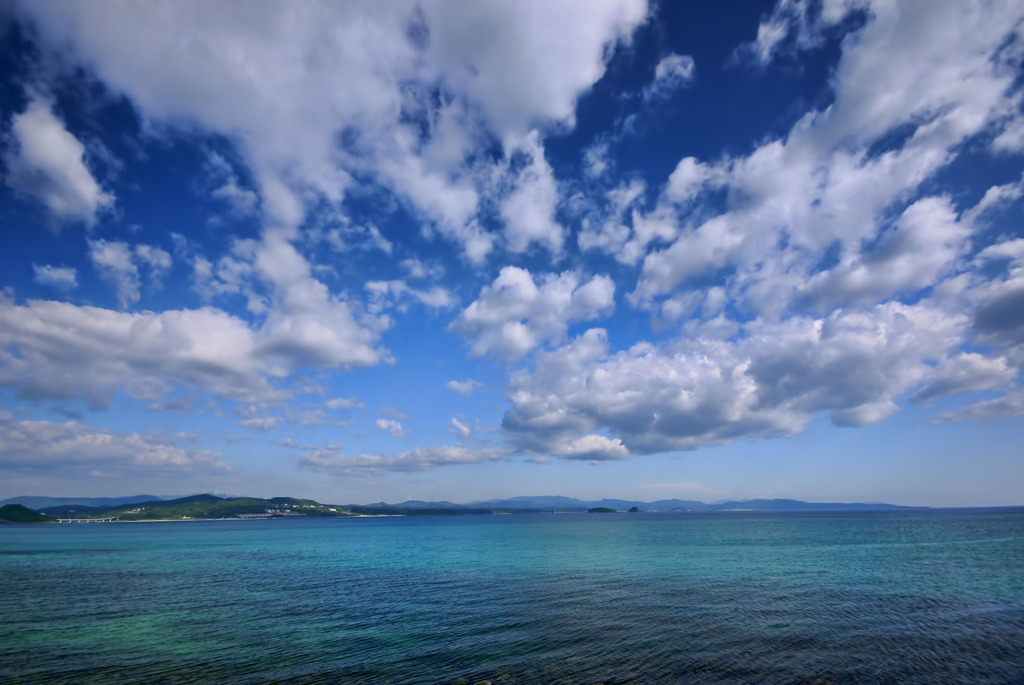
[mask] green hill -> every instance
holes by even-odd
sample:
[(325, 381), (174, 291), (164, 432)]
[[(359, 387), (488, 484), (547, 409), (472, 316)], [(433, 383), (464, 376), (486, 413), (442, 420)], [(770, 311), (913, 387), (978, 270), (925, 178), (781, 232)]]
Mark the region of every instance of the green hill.
[(38, 513), (19, 504), (9, 504), (0, 507), (0, 522), (5, 523), (33, 523), (54, 522), (55, 518)]
[(300, 516), (309, 517), (323, 517), (352, 515), (351, 511), (344, 508), (321, 504), (312, 500), (278, 497), (269, 499), (251, 498), (223, 498), (206, 494), (170, 500), (156, 500), (113, 507), (87, 507), (71, 505), (42, 509), (43, 513), (56, 515), (62, 518), (76, 518), (87, 519), (115, 517), (122, 521), (145, 520), (221, 519), (230, 518), (280, 518)]

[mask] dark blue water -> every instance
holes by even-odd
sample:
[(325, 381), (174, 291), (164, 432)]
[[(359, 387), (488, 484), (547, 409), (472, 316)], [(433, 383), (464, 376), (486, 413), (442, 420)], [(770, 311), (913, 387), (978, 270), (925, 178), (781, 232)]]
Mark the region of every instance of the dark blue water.
[(811, 683), (1024, 683), (1024, 509), (867, 513), (771, 513), (555, 515), (0, 526), (0, 682), (155, 683), (297, 682), (392, 683)]

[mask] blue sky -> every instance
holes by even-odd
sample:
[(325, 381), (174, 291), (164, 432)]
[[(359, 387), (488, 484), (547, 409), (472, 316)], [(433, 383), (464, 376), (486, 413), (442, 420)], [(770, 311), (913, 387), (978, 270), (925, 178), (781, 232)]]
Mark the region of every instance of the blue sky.
[(955, 506), (1024, 504), (1024, 238), (1021, 226), (1024, 186), (1024, 7), (1015, 2), (805, 1), (655, 4), (634, 0), (491, 3), (0, 2), (0, 260), (0, 496), (224, 493), (303, 496), (338, 503), (423, 499), (460, 501), (527, 494), (713, 500), (764, 497)]

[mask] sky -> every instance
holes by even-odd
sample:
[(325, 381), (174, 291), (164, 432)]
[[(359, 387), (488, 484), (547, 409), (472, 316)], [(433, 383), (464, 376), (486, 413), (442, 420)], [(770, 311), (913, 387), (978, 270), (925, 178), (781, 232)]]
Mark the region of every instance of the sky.
[(266, 2), (0, 0), (0, 497), (222, 494), (307, 497), (330, 503), (475, 500), (522, 495), (702, 500), (769, 498), (956, 506), (1024, 505), (1024, 5), (1014, 1), (849, 0), (649, 4), (641, 0)]

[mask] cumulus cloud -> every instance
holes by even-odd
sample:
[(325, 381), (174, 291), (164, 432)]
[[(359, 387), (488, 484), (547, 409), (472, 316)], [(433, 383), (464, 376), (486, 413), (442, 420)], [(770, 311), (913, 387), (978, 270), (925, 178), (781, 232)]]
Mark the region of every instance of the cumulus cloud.
[(145, 265), (149, 272), (149, 279), (152, 285), (159, 286), (164, 276), (172, 264), (172, 259), (169, 253), (159, 247), (143, 244), (137, 245), (133, 248), (123, 241), (97, 239), (87, 241), (89, 258), (100, 276), (115, 289), (121, 307), (126, 308), (139, 300), (141, 295), (140, 264)]
[(957, 258), (966, 252), (970, 228), (956, 221), (956, 213), (948, 199), (931, 197), (917, 201), (903, 212), (892, 231), (884, 236), (873, 250), (847, 256), (834, 268), (817, 273), (799, 289), (820, 306), (862, 301), (875, 302), (900, 293), (914, 293), (935, 283), (947, 274)]
[(863, 310), (839, 311), (820, 319), (801, 317), (778, 323), (756, 321), (743, 326), (741, 335), (731, 341), (698, 335), (660, 346), (642, 342), (625, 351), (611, 353), (604, 330), (593, 328), (559, 349), (540, 354), (535, 369), (514, 374), (505, 395), (511, 406), (501, 422), (506, 434), (514, 443), (539, 453), (584, 458), (623, 458), (632, 454), (688, 449), (745, 438), (790, 435), (800, 432), (813, 416), (824, 412), (838, 425), (862, 425), (879, 421), (897, 411), (895, 398), (935, 376), (929, 361), (944, 358), (947, 352), (962, 342), (968, 321), (961, 315), (951, 315), (926, 302), (913, 306), (889, 303)]
[(989, 358), (977, 353), (962, 353), (943, 360), (925, 386), (911, 396), (913, 401), (921, 403), (946, 396), (981, 390), (1007, 383), (1016, 376), (1017, 370), (1009, 365), (1005, 358)]
[(115, 288), (121, 308), (125, 308), (139, 300), (140, 296), (140, 279), (138, 269), (132, 258), (132, 253), (127, 243), (119, 241), (109, 241), (98, 239), (88, 241), (90, 260), (102, 278)]
[(595, 461), (618, 460), (629, 458), (629, 452), (620, 439), (610, 439), (604, 436), (595, 434), (587, 434), (571, 440), (563, 444), (554, 446), (553, 453), (563, 458)]
[(496, 447), (475, 449), (461, 446), (439, 446), (435, 447), (423, 447), (391, 455), (345, 455), (339, 450), (312, 450), (298, 459), (300, 467), (333, 475), (346, 476), (371, 476), (385, 472), (413, 472), (428, 471), (444, 466), (476, 464), (508, 459), (511, 454), (510, 450)]
[(633, 266), (642, 258), (652, 243), (672, 241), (678, 233), (675, 218), (662, 211), (657, 211), (644, 215), (641, 210), (647, 188), (641, 179), (635, 178), (623, 182), (605, 193), (605, 206), (596, 210), (584, 219), (584, 225), (576, 238), (581, 250), (600, 250), (612, 256), (622, 264)]
[(982, 263), (1002, 260), (1006, 260), (1018, 265), (1024, 266), (1024, 238), (1018, 238), (1005, 241), (991, 245), (982, 250), (976, 257), (977, 262)]
[(402, 425), (399, 421), (392, 419), (378, 418), (375, 423), (378, 429), (388, 433), (393, 437), (402, 438), (407, 437)]
[(171, 256), (167, 251), (155, 246), (143, 244), (135, 245), (134, 252), (136, 259), (148, 266), (150, 274), (150, 280), (157, 285), (172, 265), (172, 260)]
[(275, 417), (262, 417), (240, 420), (237, 424), (242, 427), (253, 430), (266, 431), (277, 427), (282, 421), (281, 417), (273, 416)]
[[(158, 399), (179, 386), (204, 390), (226, 399), (267, 400), (287, 396), (271, 383), (302, 367), (353, 368), (379, 363), (382, 353), (372, 346), (377, 334), (342, 316), (349, 311), (313, 286), (310, 293), (302, 287), (277, 315), (268, 316), (262, 325), (254, 326), (217, 308), (129, 313), (52, 301), (31, 301), (21, 306), (0, 297), (0, 385), (14, 388), (25, 399), (81, 399), (97, 407), (108, 407), (119, 390), (141, 399)], [(337, 316), (333, 321), (320, 321), (325, 314)]]
[(589, 320), (608, 313), (614, 308), (614, 285), (609, 277), (600, 275), (584, 281), (579, 273), (573, 271), (542, 275), (538, 283), (528, 270), (509, 266), (503, 268), (492, 284), (483, 288), (478, 299), (469, 305), (450, 326), (450, 330), (472, 340), (470, 352), (473, 357), (491, 354), (510, 360), (518, 359), (545, 342), (557, 342), (565, 336), (569, 323)]
[(1024, 116), (1018, 115), (1010, 120), (1000, 134), (994, 138), (992, 145), (994, 150), (1005, 153), (1018, 153), (1024, 150)]
[[(654, 215), (669, 218), (678, 233), (670, 245), (647, 253), (631, 301), (644, 307), (709, 274), (723, 274), (732, 284), (731, 293), (740, 308), (771, 317), (783, 314), (809, 278), (837, 254), (839, 270), (820, 278), (821, 296), (833, 304), (850, 287), (855, 296), (871, 300), (899, 290), (907, 294), (940, 278), (967, 243), (971, 221), (952, 222), (956, 210), (936, 197), (905, 205), (936, 173), (955, 159), (963, 142), (986, 132), (1014, 108), (1013, 82), (1021, 44), (1007, 40), (1022, 16), (1012, 3), (984, 8), (970, 4), (896, 6), (880, 3), (834, 3), (808, 15), (806, 2), (783, 2), (778, 7), (796, 27), (807, 18), (807, 36), (796, 41), (811, 45), (820, 32), (838, 25), (860, 6), (868, 8), (863, 25), (846, 40), (833, 79), (834, 101), (827, 109), (810, 111), (782, 138), (762, 143), (748, 155), (707, 162), (684, 158), (670, 179)], [(898, 254), (912, 243), (933, 240), (926, 233), (934, 227), (939, 237), (923, 246), (929, 252), (919, 270), (908, 257), (877, 287), (860, 280), (884, 274), (869, 263)], [(725, 211), (708, 215), (710, 197), (725, 197)], [(769, 57), (775, 49), (762, 42), (763, 53)], [(880, 239), (889, 243), (871, 254)], [(888, 217), (904, 215), (895, 226)]]
[(451, 380), (446, 383), (447, 388), (463, 396), (468, 396), (472, 394), (476, 388), (481, 387), (481, 383), (473, 379), (466, 379), (464, 380)]
[(363, 403), (353, 396), (347, 398), (339, 397), (328, 400), (324, 403), (324, 407), (330, 410), (353, 409), (363, 408)]
[(408, 258), (401, 260), (400, 265), (407, 274), (410, 279), (424, 279), (439, 280), (444, 274), (444, 269), (440, 264), (425, 262), (417, 258)]
[[(287, 6), (191, 2), (114, 6), (15, 3), (18, 12), (32, 24), (43, 45), (77, 61), (132, 101), (145, 119), (172, 125), (196, 126), (239, 141), (239, 150), (252, 171), (262, 210), (269, 222), (293, 227), (304, 220), (308, 206), (324, 201), (339, 205), (352, 185), (354, 174), (371, 178), (398, 194), (442, 233), (460, 244), (469, 259), (480, 262), (494, 243), (477, 222), (480, 191), (488, 182), (471, 163), (474, 142), (492, 135), (499, 140), (526, 137), (537, 125), (572, 125), (576, 100), (603, 75), (608, 57), (648, 16), (644, 0), (603, 0), (582, 6), (570, 1), (453, 5), (443, 2), (402, 0), (381, 5), (316, 3), (295, 14)], [(236, 208), (252, 205), (242, 186), (225, 182), (216, 191)], [(549, 236), (524, 235), (513, 229), (511, 246), (538, 240), (553, 247), (557, 241)], [(532, 198), (549, 191), (524, 181), (522, 187)], [(439, 90), (446, 96), (438, 100), (422, 95)], [(189, 35), (186, 45), (174, 36)]]
[(969, 223), (976, 223), (979, 219), (1003, 209), (1024, 195), (1024, 177), (1016, 182), (991, 187), (987, 190), (981, 200), (974, 207), (963, 213), (962, 219)]
[(184, 449), (154, 436), (144, 436), (137, 433), (119, 433), (97, 428), (75, 421), (56, 423), (48, 421), (15, 421), (9, 414), (0, 412), (0, 469), (45, 472), (58, 467), (64, 470), (77, 469), (86, 472), (98, 469), (114, 469), (128, 471), (173, 472), (221, 471), (229, 469), (218, 452), (195, 449)]
[(77, 270), (73, 267), (45, 265), (33, 265), (34, 280), (38, 283), (67, 291), (77, 286)]
[(253, 264), (255, 271), (270, 289), (270, 307), (259, 333), (258, 353), (281, 368), (270, 373), (281, 374), (287, 369), (305, 365), (342, 368), (357, 368), (375, 365), (390, 358), (386, 351), (376, 347), (376, 341), (391, 322), (385, 317), (361, 314), (357, 305), (341, 295), (332, 293), (324, 283), (313, 277), (308, 261), (281, 235), (270, 233), (255, 247)]
[(677, 205), (685, 205), (696, 197), (704, 190), (717, 187), (727, 181), (728, 177), (724, 169), (703, 163), (693, 157), (686, 157), (681, 160), (671, 174), (665, 187), (664, 191), (668, 200)]
[(1024, 416), (1024, 390), (1018, 388), (998, 398), (975, 403), (951, 412), (944, 413), (936, 418), (936, 423), (950, 423), (964, 421), (972, 421), (988, 423), (995, 423), (1007, 419), (1020, 417)]
[(980, 342), (995, 346), (998, 350), (1024, 346), (1024, 274), (1012, 276), (1002, 281), (996, 281), (978, 288), (976, 295), (978, 302), (974, 316), (973, 329), (976, 339)]
[(513, 157), (524, 156), (527, 160), (512, 181), (512, 190), (501, 204), (501, 215), (504, 221), (506, 242), (509, 250), (518, 253), (526, 251), (532, 243), (537, 242), (556, 254), (561, 251), (564, 240), (564, 228), (556, 222), (554, 215), (558, 201), (558, 192), (552, 169), (545, 158), (538, 132), (533, 130), (516, 149)]
[(399, 280), (389, 281), (368, 281), (365, 286), (372, 298), (371, 307), (372, 311), (382, 311), (388, 308), (397, 306), (400, 310), (404, 311), (406, 304), (402, 301), (411, 299), (433, 310), (448, 309), (457, 305), (458, 301), (454, 294), (444, 287), (436, 286), (423, 290), (410, 287), (405, 281)]
[(259, 206), (259, 197), (253, 190), (244, 187), (233, 167), (224, 156), (216, 152), (210, 152), (205, 166), (211, 187), (210, 193), (212, 197), (225, 203), (231, 215), (237, 218), (255, 216)]
[(85, 148), (53, 113), (47, 103), (36, 99), (30, 103), (26, 111), (14, 117), (11, 130), (14, 144), (3, 157), (7, 170), (5, 181), (12, 189), (38, 199), (58, 221), (82, 222), (89, 226), (94, 224), (100, 211), (113, 205), (115, 199), (113, 195), (103, 190), (86, 165), (84, 157)]

